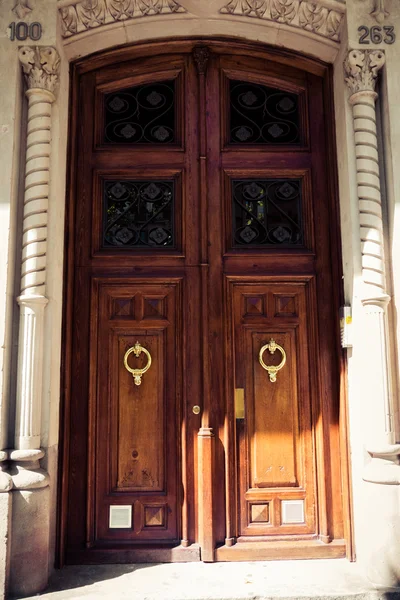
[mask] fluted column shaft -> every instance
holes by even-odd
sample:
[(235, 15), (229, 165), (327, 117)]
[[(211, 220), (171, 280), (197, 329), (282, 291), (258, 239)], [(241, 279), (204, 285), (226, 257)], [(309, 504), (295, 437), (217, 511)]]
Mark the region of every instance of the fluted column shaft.
[(49, 171), (51, 128), (51, 108), (55, 98), (53, 93), (47, 90), (36, 88), (27, 90), (26, 94), (29, 100), (25, 184), (22, 251), (21, 294), (17, 300), (20, 306), (20, 323), (18, 369), (15, 445), (17, 449), (31, 449), (40, 448), (40, 436), (43, 352), (44, 310), (48, 301), (45, 296), (48, 205)]
[(389, 345), (389, 333), (387, 325), (386, 311), (390, 298), (387, 291), (384, 250), (384, 234), (375, 106), (376, 95), (375, 86), (378, 73), (386, 61), (383, 51), (361, 50), (351, 50), (345, 62), (346, 81), (351, 91), (350, 101), (353, 111), (357, 177), (357, 187), (360, 227), (360, 244), (362, 264), (363, 291), (361, 300), (365, 311), (364, 343), (368, 356), (368, 384), (365, 390), (364, 404), (366, 413), (367, 429), (366, 447), (372, 459), (365, 468), (364, 475), (365, 480), (378, 483), (400, 483), (400, 471), (396, 467), (400, 446), (395, 445), (392, 423), (393, 411), (390, 398), (388, 349)]
[(12, 470), (14, 485), (20, 489), (28, 489), (46, 486), (48, 482), (48, 475), (39, 469), (38, 461), (44, 454), (40, 448), (41, 432), (41, 414), (43, 366), (44, 311), (48, 302), (46, 294), (47, 238), (52, 105), (55, 100), (55, 90), (58, 78), (59, 58), (57, 51), (51, 47), (24, 47), (19, 50), (19, 56), (27, 86), (26, 95), (28, 99), (27, 136), (23, 224), (21, 280), (21, 293), (17, 299), (20, 309), (15, 435), (15, 450), (10, 452), (10, 458), (15, 461)]

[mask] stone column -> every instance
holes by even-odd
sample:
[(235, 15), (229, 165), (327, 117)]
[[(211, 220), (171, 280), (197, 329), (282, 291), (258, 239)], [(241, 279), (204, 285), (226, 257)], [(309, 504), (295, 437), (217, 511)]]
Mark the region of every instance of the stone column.
[(11, 559), (13, 565), (10, 584), (12, 593), (28, 594), (38, 592), (46, 586), (48, 575), (48, 549), (49, 539), (48, 489), (49, 479), (47, 473), (40, 468), (39, 461), (45, 453), (40, 449), (44, 322), (44, 311), (47, 304), (46, 291), (47, 233), (51, 136), (51, 116), (57, 82), (60, 59), (54, 47), (22, 47), (18, 52), (27, 86), (28, 107), (22, 252), (21, 291), (17, 301), (20, 307), (20, 313), (15, 434), (15, 449), (9, 452), (13, 485), (13, 513)]
[(381, 50), (350, 50), (344, 65), (347, 83), (351, 93), (350, 100), (353, 110), (360, 226), (363, 289), (362, 302), (365, 312), (366, 377), (368, 382), (366, 388), (368, 395), (365, 399), (365, 409), (368, 413), (367, 449), (372, 460), (366, 465), (363, 478), (367, 481), (378, 483), (400, 483), (400, 471), (398, 456), (400, 452), (400, 445), (395, 444), (392, 419), (393, 415), (389, 385), (388, 360), (389, 334), (386, 318), (386, 311), (390, 298), (387, 292), (384, 252), (384, 243), (380, 176), (377, 138), (375, 102), (377, 95), (375, 88), (378, 72), (385, 64), (385, 53)]

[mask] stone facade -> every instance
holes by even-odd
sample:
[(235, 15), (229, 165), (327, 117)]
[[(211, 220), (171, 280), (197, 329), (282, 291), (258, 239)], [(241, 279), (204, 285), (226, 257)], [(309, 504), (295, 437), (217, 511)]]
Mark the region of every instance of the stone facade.
[[(400, 42), (393, 37), (400, 28), (400, 8), (394, 0), (365, 0), (361, 2), (284, 0), (101, 0), (95, 2), (70, 0), (7, 0), (1, 5), (0, 72), (1, 97), (0, 150), (2, 158), (0, 177), (0, 367), (0, 493), (1, 528), (0, 537), (0, 585), (3, 593), (34, 593), (44, 588), (53, 565), (56, 540), (57, 464), (59, 424), (64, 217), (68, 128), (68, 74), (70, 61), (120, 45), (172, 36), (227, 36), (267, 43), (331, 63), (333, 70), (345, 302), (353, 308), (352, 347), (348, 352), (347, 373), (355, 554), (374, 584), (395, 585), (400, 578), (396, 549), (400, 541), (399, 511), (400, 457), (399, 394), (400, 321), (394, 317), (400, 300), (400, 170), (395, 166), (400, 164)], [(41, 40), (14, 40), (9, 25), (17, 19), (30, 24), (41, 23)]]

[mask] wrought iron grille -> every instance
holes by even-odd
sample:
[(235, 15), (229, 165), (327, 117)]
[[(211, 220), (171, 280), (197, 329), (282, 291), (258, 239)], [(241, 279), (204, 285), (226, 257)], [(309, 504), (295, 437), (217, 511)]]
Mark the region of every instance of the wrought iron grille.
[(138, 144), (170, 144), (175, 142), (176, 135), (175, 128), (175, 81), (165, 81), (133, 87), (106, 95), (104, 99), (105, 105), (105, 141), (109, 143)]
[(270, 88), (265, 86), (241, 81), (230, 80), (230, 142), (236, 144), (253, 144), (296, 145), (300, 144), (300, 127), (298, 95)]
[(111, 246), (128, 248), (136, 247), (160, 249), (174, 247), (174, 181), (104, 181), (104, 231), (103, 244), (107, 247)]
[(250, 246), (290, 246), (303, 244), (303, 239), (301, 205), (301, 179), (254, 179), (252, 180), (232, 180), (233, 247)]

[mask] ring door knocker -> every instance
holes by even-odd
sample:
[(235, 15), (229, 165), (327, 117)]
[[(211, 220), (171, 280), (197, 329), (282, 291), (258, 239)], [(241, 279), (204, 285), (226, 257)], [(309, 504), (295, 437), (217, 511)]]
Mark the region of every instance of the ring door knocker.
[[(259, 361), (262, 367), (268, 372), (270, 381), (272, 382), (276, 382), (277, 372), (285, 365), (286, 361), (286, 353), (284, 349), (279, 345), (271, 338), (270, 342), (266, 344), (260, 349), (259, 356)], [(280, 364), (276, 366), (270, 365), (272, 366), (266, 365), (262, 357), (264, 353), (268, 349), (271, 354), (274, 354), (276, 350), (280, 351), (282, 355), (282, 360)]]
[[(140, 345), (138, 341), (137, 341), (134, 346), (128, 349), (125, 354), (124, 359), (124, 365), (128, 372), (131, 373), (134, 379), (134, 383), (138, 386), (141, 385), (141, 379), (144, 374), (148, 371), (151, 365), (152, 361), (151, 355), (147, 349)], [(143, 351), (148, 359), (147, 363), (144, 368), (138, 369), (132, 369), (128, 364), (128, 356), (133, 352), (138, 358)]]

